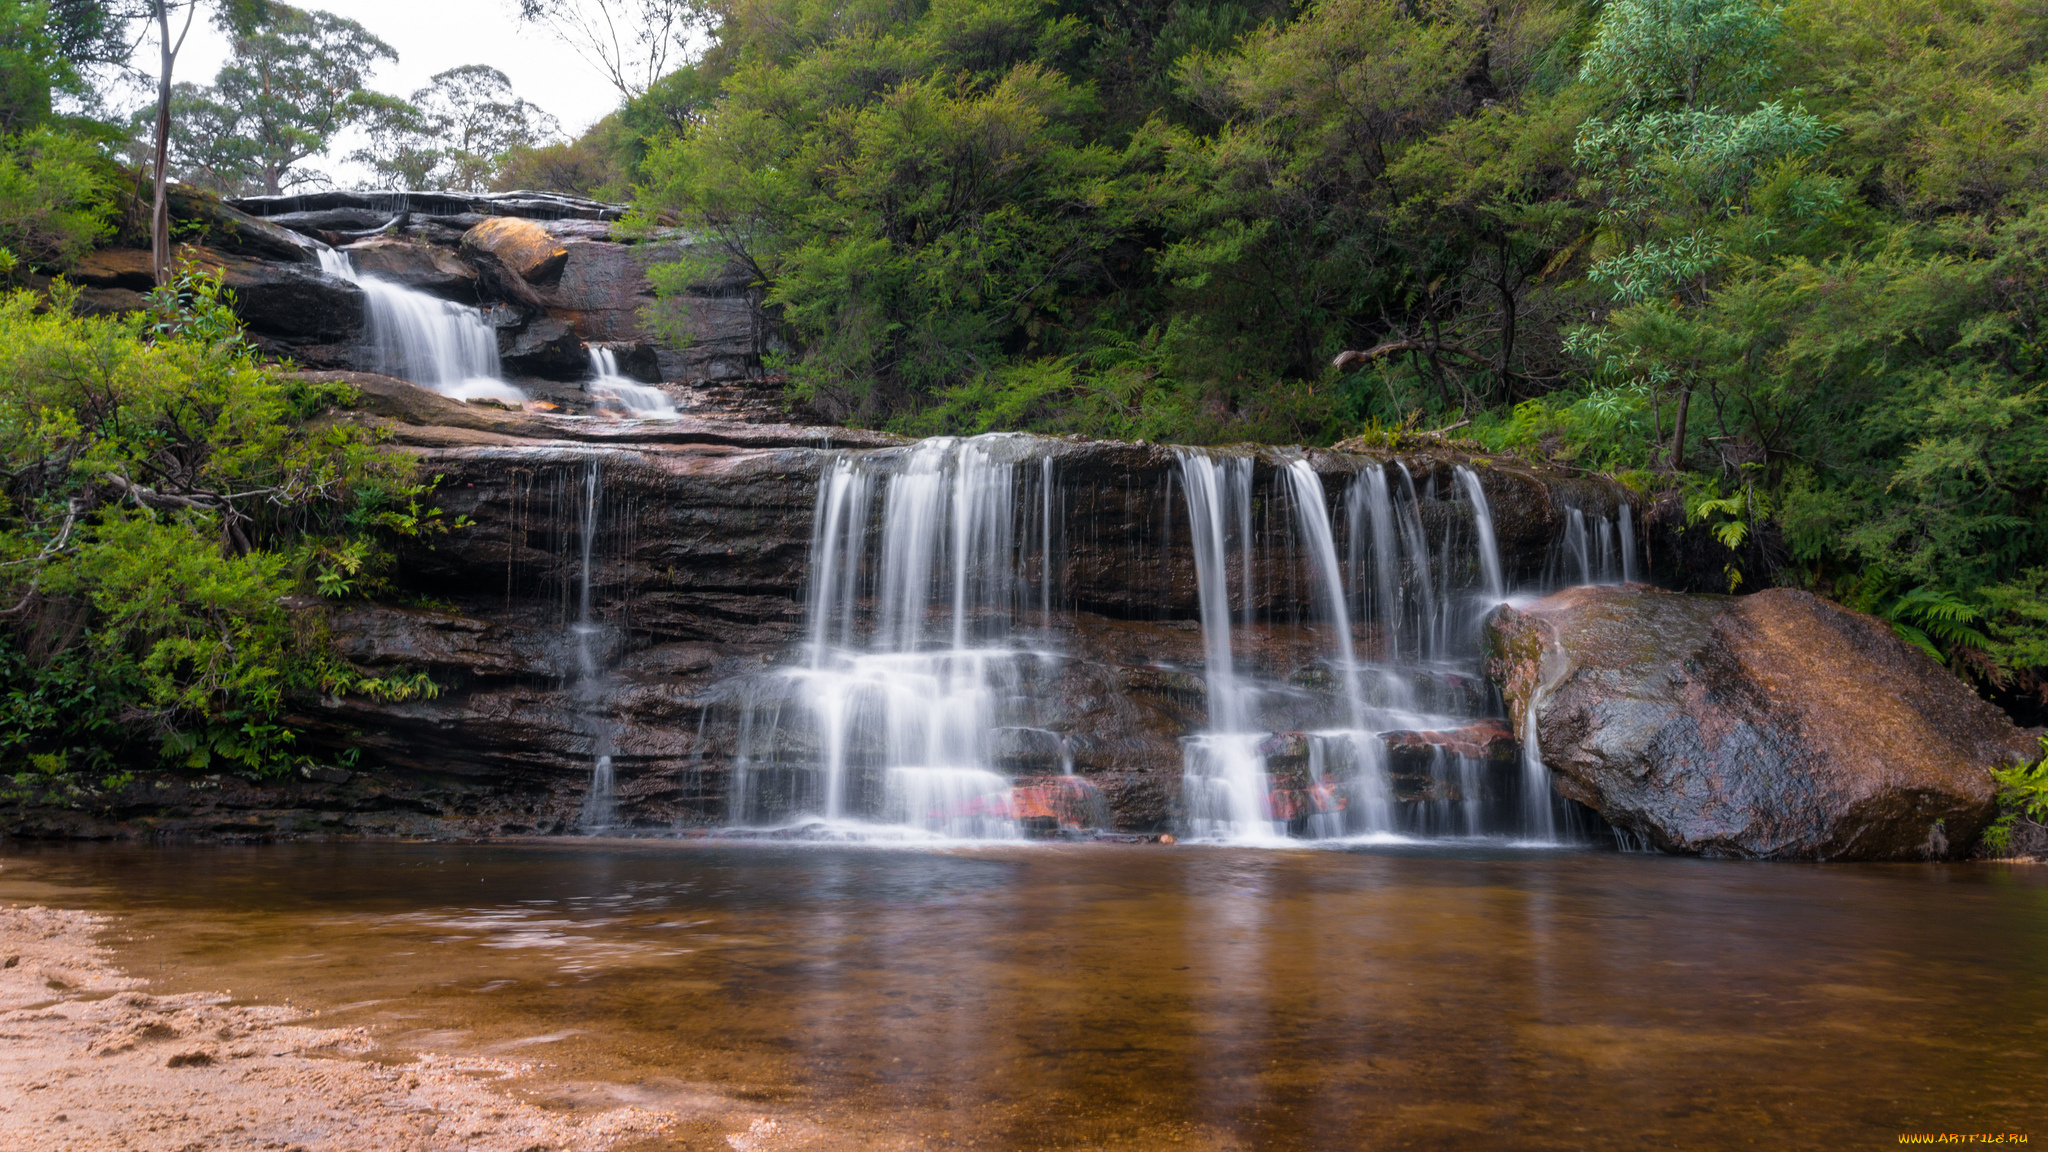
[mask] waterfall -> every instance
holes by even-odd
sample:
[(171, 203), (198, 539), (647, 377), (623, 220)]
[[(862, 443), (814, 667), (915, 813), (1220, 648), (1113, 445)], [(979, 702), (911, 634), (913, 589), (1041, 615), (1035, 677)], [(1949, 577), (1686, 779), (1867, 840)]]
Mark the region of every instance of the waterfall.
[(1459, 465), (1454, 472), (1473, 506), (1475, 530), (1479, 541), (1479, 557), (1485, 579), (1485, 591), (1489, 604), (1498, 603), (1506, 599), (1507, 592), (1493, 526), (1490, 504), (1477, 474), (1470, 468)]
[[(1057, 474), (1058, 443), (1021, 435), (989, 435), (830, 455), (818, 479), (802, 635), (786, 661), (736, 680), (726, 699), (738, 715), (729, 823), (778, 835), (1003, 839), (1088, 827), (1102, 809), (1085, 761), (1105, 748), (1062, 726), (1101, 707), (1076, 702), (1104, 671), (1070, 663), (1049, 641), (1056, 628), (1089, 627), (1087, 614), (1054, 620), (1062, 563), (1128, 565), (1132, 577), (1149, 580), (1153, 547), (1192, 566), (1198, 637), (1176, 620), (1127, 622), (1131, 656), (1149, 677), (1199, 673), (1208, 716), (1199, 731), (1180, 736), (1182, 783), (1175, 830), (1196, 838), (1255, 844), (1305, 839), (1472, 836), (1551, 843), (1560, 824), (1541, 762), (1512, 759), (1507, 724), (1487, 717), (1480, 619), (1508, 590), (1480, 477), (1469, 468), (1416, 478), (1403, 464), (1363, 462), (1341, 479), (1342, 517), (1334, 517), (1330, 478), (1297, 449), (1252, 453), (1178, 449), (1157, 499), (1081, 474), (1073, 510), (1151, 509), (1166, 517), (1140, 536), (1136, 555), (1105, 558), (1089, 524), (1068, 522), (1068, 493)], [(1360, 622), (1376, 628), (1370, 651), (1353, 633)]]
[(568, 638), (575, 662), (576, 685), (574, 695), (592, 731), (595, 753), (592, 780), (579, 816), (579, 826), (593, 830), (609, 828), (616, 822), (616, 796), (612, 757), (616, 726), (602, 713), (607, 680), (597, 647), (605, 629), (594, 619), (592, 590), (594, 548), (599, 526), (601, 467), (594, 460), (584, 471), (580, 523), (580, 558), (576, 620), (570, 625)]
[(1569, 557), (1576, 565), (1576, 583), (1582, 585), (1596, 583), (1596, 576), (1589, 553), (1588, 540), (1585, 518), (1580, 509), (1573, 507), (1568, 509), (1566, 536), (1566, 545)]
[(1567, 507), (1565, 525), (1558, 539), (1554, 542), (1545, 566), (1545, 585), (1551, 586), (1629, 583), (1635, 579), (1634, 540), (1631, 508), (1622, 502), (1615, 516), (1589, 516), (1576, 506)]
[(496, 331), (485, 323), (479, 311), (423, 293), (373, 275), (358, 274), (346, 252), (324, 247), (318, 255), (323, 272), (358, 284), (365, 294), (367, 318), (363, 360), (367, 370), (407, 379), (457, 399), (492, 398), (518, 403), (525, 400), (525, 394), (502, 378)]
[(1286, 464), (1285, 473), (1292, 489), (1296, 526), (1307, 545), (1315, 577), (1313, 598), (1318, 615), (1331, 633), (1332, 659), (1342, 678), (1350, 728), (1364, 728), (1363, 708), (1353, 634), (1344, 589), (1344, 579), (1338, 563), (1323, 484), (1306, 459), (1295, 459)]
[[(1539, 791), (1524, 779), (1530, 770), (1488, 760), (1495, 736), (1469, 735), (1484, 703), (1469, 688), (1479, 678), (1481, 613), (1508, 592), (1484, 490), (1475, 471), (1456, 469), (1456, 489), (1470, 505), (1469, 521), (1399, 468), (1398, 490), (1389, 465), (1361, 464), (1345, 488), (1347, 540), (1338, 541), (1322, 476), (1299, 452), (1274, 451), (1263, 490), (1254, 485), (1259, 460), (1180, 449), (1177, 473), (1186, 502), (1201, 619), (1209, 720), (1204, 732), (1184, 738), (1183, 802), (1187, 833), (1199, 838), (1262, 843), (1284, 838), (1491, 836), (1550, 843), (1558, 836), (1546, 773), (1539, 780), (1544, 807), (1524, 802)], [(1230, 602), (1233, 578), (1245, 585), (1243, 552), (1253, 547), (1273, 589), (1296, 589), (1317, 628), (1301, 633), (1285, 607), (1248, 623)], [(1239, 653), (1295, 650), (1306, 641), (1320, 646), (1329, 675), (1296, 673), (1285, 682), (1266, 681)], [(1268, 524), (1264, 541), (1249, 536), (1250, 508), (1260, 495), (1285, 500), (1292, 514)], [(1354, 602), (1379, 629), (1379, 653), (1361, 659), (1352, 631)], [(1444, 525), (1441, 545), (1433, 554), (1425, 524), (1425, 501)], [(1451, 573), (1479, 573), (1481, 589), (1452, 584)]]
[[(758, 678), (744, 711), (731, 818), (737, 823), (820, 820), (840, 834), (873, 835), (878, 822), (924, 834), (985, 839), (1021, 836), (1012, 780), (997, 768), (993, 745), (997, 732), (1040, 728), (1041, 681), (1059, 667), (1057, 654), (1019, 644), (1014, 635), (1021, 613), (1049, 613), (1053, 595), (1052, 467), (1018, 468), (1035, 443), (1028, 437), (993, 435), (970, 439), (938, 438), (902, 450), (836, 457), (821, 476), (814, 527), (803, 661)], [(1049, 731), (1061, 753), (1059, 771), (1072, 771), (1064, 735)], [(1035, 590), (1025, 572), (1035, 548), (1039, 573)], [(1021, 529), (1035, 510), (1042, 519), (1037, 534)], [(1035, 481), (1042, 488), (1028, 504), (1018, 496)]]
[[(1207, 732), (1184, 738), (1184, 801), (1191, 832), (1197, 836), (1261, 840), (1276, 837), (1264, 760), (1257, 747), (1263, 734), (1248, 730), (1251, 706), (1236, 674), (1232, 649), (1232, 620), (1228, 592), (1228, 526), (1238, 523), (1241, 553), (1250, 552), (1251, 461), (1246, 458), (1219, 459), (1191, 450), (1178, 451), (1196, 569), (1205, 647), (1204, 677), (1208, 707)], [(1249, 579), (1249, 561), (1241, 557), (1246, 615), (1253, 597)]]
[(660, 389), (631, 379), (620, 372), (615, 352), (611, 349), (594, 347), (589, 349), (591, 377), (584, 385), (586, 393), (603, 405), (622, 409), (621, 414), (633, 419), (677, 419), (680, 415), (669, 396)]
[(1545, 843), (1556, 842), (1556, 829), (1549, 772), (1541, 757), (1537, 725), (1538, 706), (1540, 698), (1539, 693), (1529, 700), (1522, 736), (1522, 748), (1524, 825), (1530, 838)]

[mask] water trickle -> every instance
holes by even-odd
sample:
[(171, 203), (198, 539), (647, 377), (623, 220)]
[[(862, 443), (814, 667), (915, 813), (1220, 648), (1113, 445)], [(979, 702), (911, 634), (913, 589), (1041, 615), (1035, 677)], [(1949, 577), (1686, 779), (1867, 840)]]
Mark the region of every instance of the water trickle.
[(1546, 564), (1546, 585), (1567, 585), (1614, 584), (1634, 580), (1634, 539), (1631, 509), (1624, 502), (1614, 517), (1589, 515), (1577, 507), (1567, 507), (1564, 528), (1552, 548)]
[(1485, 580), (1485, 592), (1490, 603), (1499, 603), (1507, 597), (1507, 591), (1495, 535), (1489, 502), (1479, 478), (1473, 470), (1460, 465), (1456, 470), (1456, 475), (1473, 506), (1475, 530), (1478, 536), (1480, 561)]
[(1618, 513), (1622, 576), (1623, 582), (1636, 583), (1635, 554), (1635, 541), (1632, 520), (1632, 511), (1630, 505), (1623, 503)]
[(484, 322), (480, 311), (423, 293), (374, 275), (358, 274), (346, 252), (328, 248), (318, 254), (323, 272), (358, 284), (365, 294), (367, 319), (362, 355), (364, 369), (407, 379), (457, 399), (492, 398), (521, 403), (526, 395), (503, 379), (496, 332)]
[(1568, 508), (1568, 520), (1566, 532), (1566, 546), (1570, 559), (1576, 566), (1576, 583), (1583, 585), (1594, 583), (1596, 578), (1591, 559), (1585, 517), (1579, 508)]
[(1538, 715), (1542, 693), (1538, 690), (1528, 703), (1522, 734), (1523, 800), (1523, 822), (1530, 839), (1545, 843), (1556, 843), (1557, 833), (1553, 794), (1548, 770), (1542, 759), (1538, 731)]
[(592, 780), (579, 816), (579, 825), (588, 830), (602, 830), (616, 823), (616, 787), (612, 760), (617, 727), (604, 710), (609, 687), (599, 648), (605, 630), (593, 615), (593, 559), (599, 526), (601, 467), (593, 461), (583, 473), (579, 546), (578, 611), (567, 638), (574, 657), (575, 686), (573, 694), (591, 737), (595, 755)]
[(637, 381), (620, 373), (616, 354), (612, 349), (592, 347), (589, 351), (591, 378), (584, 384), (585, 392), (601, 405), (631, 419), (677, 419), (680, 415), (669, 396), (660, 389)]

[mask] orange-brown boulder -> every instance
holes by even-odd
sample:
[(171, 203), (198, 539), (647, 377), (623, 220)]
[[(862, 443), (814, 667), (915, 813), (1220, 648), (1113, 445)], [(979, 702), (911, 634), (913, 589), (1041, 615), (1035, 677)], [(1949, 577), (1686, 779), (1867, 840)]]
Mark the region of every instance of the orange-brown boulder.
[(2005, 715), (1882, 622), (1797, 590), (1777, 589), (1742, 597), (1690, 595), (1631, 585), (1569, 588), (1520, 609), (1502, 608), (1488, 624), (1489, 670), (1507, 698), (1519, 732), (1533, 704), (1541, 753), (1559, 793), (1593, 807), (1609, 822), (1667, 851), (1733, 857), (1830, 860), (1943, 858), (1966, 852), (1993, 815), (1992, 766), (2025, 757), (2032, 744)]
[(486, 254), (508, 271), (530, 284), (546, 284), (559, 277), (568, 260), (568, 249), (545, 228), (532, 220), (513, 217), (492, 217), (472, 227), (463, 235), (461, 246), (465, 251)]

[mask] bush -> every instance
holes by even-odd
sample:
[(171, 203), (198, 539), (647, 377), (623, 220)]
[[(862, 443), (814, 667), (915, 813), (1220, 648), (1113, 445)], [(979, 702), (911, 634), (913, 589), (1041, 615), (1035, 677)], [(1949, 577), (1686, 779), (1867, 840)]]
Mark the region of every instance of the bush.
[(112, 168), (87, 141), (44, 129), (0, 140), (0, 245), (31, 268), (52, 273), (65, 271), (112, 231), (113, 197), (116, 186)]
[(0, 701), (0, 772), (14, 774), (17, 794), (59, 799), (122, 766), (153, 757), (188, 768), (277, 774), (295, 763), (284, 703), (294, 691), (429, 693), (418, 678), (370, 682), (329, 653), (322, 632), (287, 606), (293, 594), (352, 596), (380, 588), (388, 540), (445, 530), (407, 460), (356, 428), (321, 418), (348, 390), (293, 381), (259, 365), (240, 333), (218, 281), (189, 271), (151, 297), (152, 311), (117, 319), (76, 317), (62, 287), (46, 299), (24, 291), (0, 299)]

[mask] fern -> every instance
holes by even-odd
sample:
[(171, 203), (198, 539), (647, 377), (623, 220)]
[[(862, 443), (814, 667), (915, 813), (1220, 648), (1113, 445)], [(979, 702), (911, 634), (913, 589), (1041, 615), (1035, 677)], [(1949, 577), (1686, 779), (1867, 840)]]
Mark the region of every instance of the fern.
[(1981, 611), (1947, 591), (1929, 586), (1920, 586), (1891, 599), (1876, 615), (1888, 622), (1900, 636), (1941, 662), (1947, 662), (1953, 652), (1960, 649), (1983, 650), (1992, 642), (1976, 625), (1982, 618)]
[(2003, 813), (1984, 832), (1984, 842), (1995, 851), (2002, 852), (2010, 849), (2013, 828), (2022, 817), (2037, 823), (2048, 823), (2048, 736), (2041, 739), (2042, 759), (2032, 763), (2021, 762), (2004, 768), (1993, 768), (1990, 773), (1999, 786), (1998, 801)]

